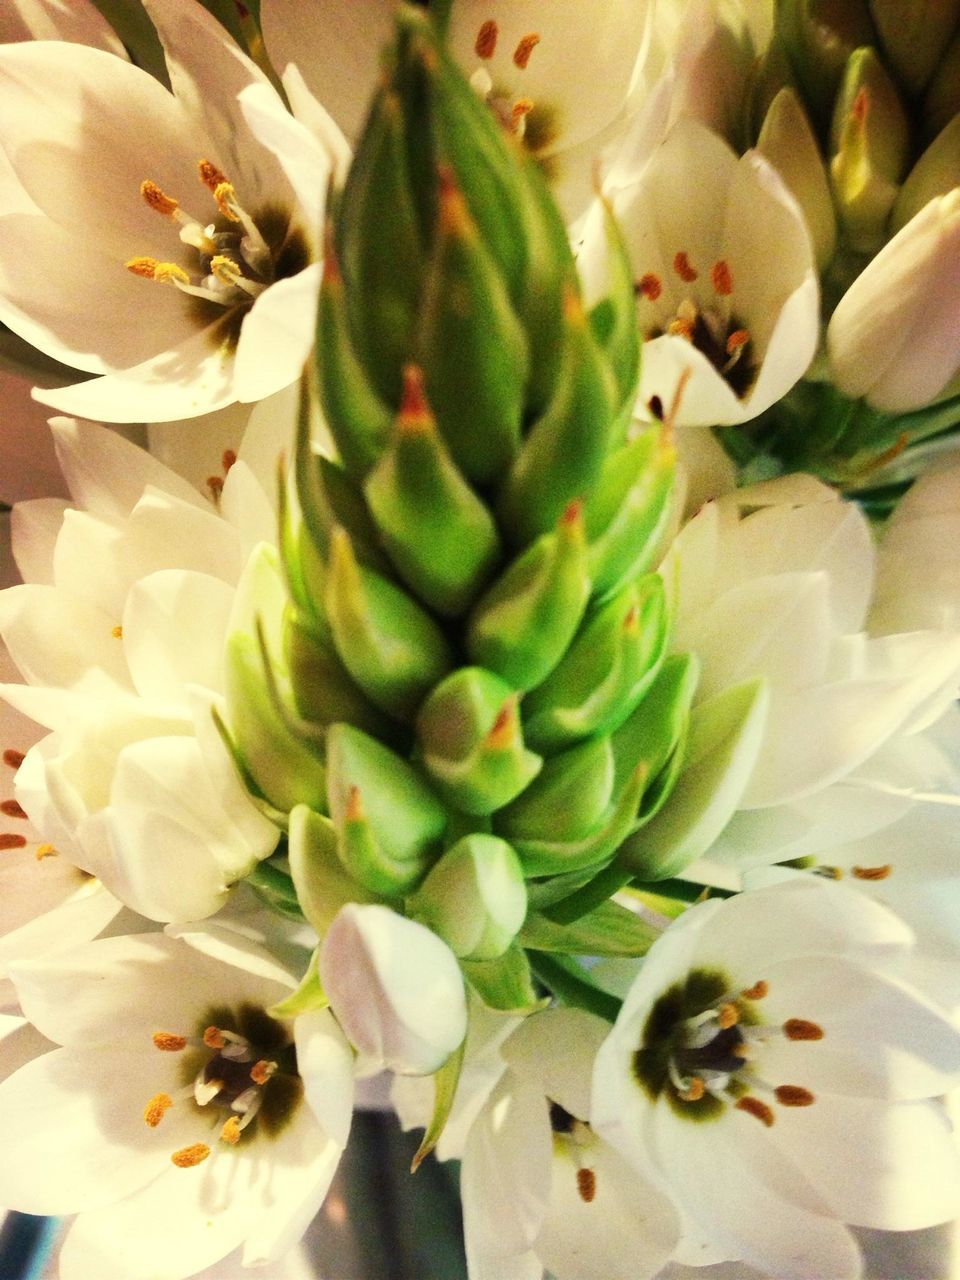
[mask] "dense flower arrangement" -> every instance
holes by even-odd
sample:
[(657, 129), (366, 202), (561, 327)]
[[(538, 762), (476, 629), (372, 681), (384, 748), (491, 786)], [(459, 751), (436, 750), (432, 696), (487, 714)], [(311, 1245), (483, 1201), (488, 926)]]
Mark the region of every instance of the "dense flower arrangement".
[(348, 1140), (358, 1081), (389, 1071), (400, 1119), (425, 1131), (417, 1157), (459, 1158), (470, 1280), (644, 1280), (667, 1268), (730, 1261), (783, 1280), (853, 1280), (863, 1272), (855, 1228), (907, 1231), (960, 1219), (960, 1152), (945, 1103), (960, 1084), (960, 721), (960, 436), (960, 5), (866, 0), (645, 0), (434, 3), (144, 0), (144, 12), (81, 0), (62, 8), (16, 0), (0, 16), (2, 480), (19, 580), (0, 593), (3, 982), (0, 1205), (33, 1214), (74, 1215), (58, 1261), (63, 1280), (181, 1280), (238, 1250), (238, 1268), (282, 1258), (322, 1205)]

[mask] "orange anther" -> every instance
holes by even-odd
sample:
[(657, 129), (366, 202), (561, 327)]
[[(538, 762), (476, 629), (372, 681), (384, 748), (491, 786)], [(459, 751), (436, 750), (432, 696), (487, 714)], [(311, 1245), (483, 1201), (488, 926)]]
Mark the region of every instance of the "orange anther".
[(705, 1085), (703, 1080), (697, 1076), (690, 1078), (690, 1082), (686, 1089), (679, 1093), (680, 1100), (687, 1102), (696, 1102), (703, 1098), (705, 1091)]
[(3, 762), (9, 767), (15, 770), (19, 769), (25, 758), (24, 753), (14, 749), (8, 748), (3, 751), (2, 756)]
[(649, 302), (654, 302), (661, 296), (663, 287), (660, 279), (655, 273), (647, 272), (635, 283), (635, 293), (646, 298)]
[(815, 1041), (824, 1038), (824, 1031), (818, 1024), (812, 1021), (798, 1018), (790, 1018), (783, 1025), (783, 1030), (788, 1039), (795, 1041)]
[(202, 1163), (210, 1154), (210, 1148), (206, 1143), (199, 1142), (180, 1149), (171, 1155), (171, 1161), (177, 1168), (190, 1168)]
[(215, 193), (218, 186), (227, 182), (226, 177), (218, 167), (208, 160), (201, 160), (198, 164), (198, 168), (200, 179), (209, 190)]
[(223, 1125), (220, 1132), (220, 1139), (230, 1145), (235, 1145), (239, 1142), (241, 1134), (240, 1122), (238, 1116), (230, 1116)]
[(750, 335), (748, 330), (740, 328), (735, 330), (730, 333), (726, 341), (726, 351), (728, 355), (732, 356), (747, 344), (750, 340)]
[(750, 987), (741, 990), (741, 996), (746, 999), (751, 1000), (758, 1000), (763, 998), (769, 993), (769, 985), (767, 981), (760, 979)]
[(173, 1033), (161, 1031), (154, 1033), (152, 1037), (153, 1043), (157, 1049), (168, 1052), (178, 1052), (186, 1048), (188, 1041), (186, 1037)]
[(773, 1112), (769, 1106), (761, 1100), (749, 1095), (740, 1098), (735, 1104), (736, 1108), (745, 1112), (755, 1117), (768, 1127), (772, 1126), (775, 1118)]
[(277, 1070), (277, 1064), (269, 1060), (258, 1060), (251, 1069), (249, 1074), (254, 1083), (258, 1085), (263, 1085), (274, 1075)]
[(11, 833), (0, 832), (0, 851), (23, 848), (27, 845), (27, 839), (22, 835)]
[(739, 1011), (735, 1004), (727, 1002), (721, 1005), (718, 1010), (718, 1024), (721, 1029), (726, 1030), (736, 1025), (739, 1021)]
[(483, 22), (476, 37), (474, 48), (476, 55), (482, 59), (490, 59), (494, 54), (499, 33), (499, 28), (497, 22), (491, 19)]
[(893, 869), (891, 863), (874, 867), (865, 867), (855, 866), (853, 869), (853, 874), (856, 879), (867, 881), (877, 881), (886, 879), (891, 875)]
[(226, 1043), (226, 1039), (220, 1029), (214, 1026), (210, 1026), (205, 1029), (202, 1037), (204, 1045), (209, 1048), (219, 1050), (225, 1047)]
[(0, 802), (0, 812), (8, 817), (25, 820), (28, 816), (19, 803), (14, 799), (8, 799)]
[(691, 283), (698, 278), (698, 273), (690, 262), (688, 255), (685, 251), (679, 251), (675, 256), (673, 262), (674, 269), (678, 276), (686, 283)]
[(142, 182), (140, 188), (141, 195), (150, 208), (166, 216), (173, 216), (179, 208), (179, 202), (174, 198), (169, 196), (154, 182), (148, 179)]
[(728, 264), (725, 260), (719, 260), (711, 267), (711, 279), (715, 292), (721, 296), (729, 296), (733, 291), (733, 282), (732, 273)]
[(173, 1101), (169, 1094), (161, 1092), (150, 1099), (145, 1108), (143, 1115), (144, 1120), (147, 1125), (153, 1128), (157, 1127), (168, 1109), (173, 1106)]
[(596, 1176), (593, 1170), (588, 1168), (577, 1169), (576, 1177), (578, 1193), (582, 1201), (586, 1203), (591, 1203), (595, 1197), (596, 1191)]
[(787, 1107), (805, 1107), (813, 1104), (815, 1100), (814, 1094), (801, 1086), (789, 1085), (780, 1085), (774, 1091), (777, 1101)]
[(513, 54), (513, 62), (520, 69), (526, 69), (534, 49), (541, 39), (540, 35), (536, 33), (528, 33), (521, 38), (516, 47)]

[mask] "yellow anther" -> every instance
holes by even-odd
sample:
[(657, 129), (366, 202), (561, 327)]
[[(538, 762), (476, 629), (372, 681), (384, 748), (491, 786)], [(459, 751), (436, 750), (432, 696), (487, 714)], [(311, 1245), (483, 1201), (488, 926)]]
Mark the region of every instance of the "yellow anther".
[(240, 268), (234, 260), (224, 255), (215, 255), (210, 261), (210, 269), (213, 275), (222, 283), (229, 285), (235, 285), (242, 274)]
[(156, 264), (153, 278), (160, 283), (175, 283), (190, 284), (190, 279), (188, 273), (175, 263), (167, 262), (160, 262)]
[(238, 1116), (230, 1116), (223, 1125), (220, 1132), (220, 1139), (225, 1142), (231, 1145), (235, 1145), (239, 1143), (241, 1132), (240, 1121)]
[(215, 193), (217, 188), (228, 181), (220, 169), (209, 160), (204, 159), (198, 162), (198, 168), (200, 179), (209, 190)]
[(210, 1154), (210, 1148), (206, 1143), (199, 1142), (180, 1149), (171, 1155), (171, 1161), (177, 1168), (190, 1168), (202, 1163)]
[(513, 54), (513, 62), (520, 69), (526, 69), (534, 49), (539, 43), (541, 38), (538, 33), (529, 33), (521, 38), (516, 47)]
[(236, 203), (236, 193), (232, 184), (226, 181), (220, 181), (213, 190), (214, 197), (222, 214), (231, 221), (240, 222), (240, 217), (233, 207)]
[(173, 1105), (173, 1101), (169, 1094), (161, 1092), (150, 1099), (145, 1108), (143, 1115), (144, 1120), (147, 1125), (153, 1128), (157, 1127), (166, 1112)]
[(187, 1038), (181, 1035), (164, 1031), (154, 1032), (152, 1038), (154, 1046), (161, 1051), (174, 1052), (182, 1051), (188, 1044)]
[(141, 195), (150, 208), (166, 216), (172, 217), (179, 208), (179, 201), (163, 192), (157, 184), (151, 180), (147, 179), (142, 182), (140, 188)]
[(57, 856), (57, 849), (51, 844), (47, 843), (43, 843), (37, 846), (35, 853), (35, 857), (39, 861), (52, 856)]
[(695, 1102), (700, 1100), (705, 1095), (705, 1082), (699, 1077), (693, 1076), (685, 1090), (679, 1092), (679, 1096), (682, 1101), (689, 1102)]
[(668, 329), (668, 333), (673, 336), (679, 336), (689, 341), (693, 341), (694, 329), (694, 325), (690, 320), (678, 317), (669, 322)]
[(253, 1066), (250, 1071), (250, 1076), (254, 1083), (258, 1085), (264, 1085), (277, 1071), (277, 1062), (266, 1060), (258, 1060)]
[(125, 263), (125, 268), (133, 274), (144, 278), (153, 279), (158, 262), (155, 258), (142, 256), (132, 258)]
[(122, 625), (118, 624), (111, 629), (111, 634), (114, 638), (119, 639), (123, 637), (123, 630)]
[(723, 1003), (718, 1010), (718, 1024), (723, 1031), (736, 1025), (739, 1021), (739, 1011), (734, 1003)]

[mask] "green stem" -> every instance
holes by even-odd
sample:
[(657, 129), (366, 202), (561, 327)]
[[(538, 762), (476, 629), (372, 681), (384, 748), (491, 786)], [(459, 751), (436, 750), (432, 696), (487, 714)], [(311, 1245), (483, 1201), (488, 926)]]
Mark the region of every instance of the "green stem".
[(436, 29), (441, 36), (445, 36), (448, 30), (452, 5), (452, 0), (429, 0), (429, 10)]
[(588, 971), (574, 959), (531, 950), (527, 953), (532, 969), (545, 986), (564, 1003), (598, 1015), (611, 1023), (615, 1021), (622, 1006), (621, 1000), (595, 986), (589, 978)]

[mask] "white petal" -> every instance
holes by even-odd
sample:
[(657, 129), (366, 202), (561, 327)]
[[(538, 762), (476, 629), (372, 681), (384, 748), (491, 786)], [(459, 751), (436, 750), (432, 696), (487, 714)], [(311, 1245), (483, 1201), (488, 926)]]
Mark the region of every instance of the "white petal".
[(10, 588), (0, 596), (0, 630), (13, 658), (26, 680), (39, 685), (52, 685), (68, 688), (78, 683), (91, 667), (99, 668), (119, 690), (130, 687), (122, 647), (112, 635), (115, 619), (94, 606), (53, 587), (24, 585)]
[(326, 194), (332, 171), (331, 157), (311, 131), (287, 111), (274, 89), (263, 84), (252, 84), (240, 91), (239, 104), (246, 124), (257, 141), (275, 156), (292, 188), (302, 213), (307, 233), (312, 239), (316, 239), (322, 226)]
[(299, 379), (313, 342), (317, 301), (321, 274), (320, 264), (314, 263), (296, 275), (279, 281), (260, 295), (244, 320), (236, 352), (235, 392), (238, 399), (244, 402), (260, 400), (281, 390)]
[(52, 584), (54, 549), (67, 505), (63, 500), (56, 498), (39, 498), (18, 504), (11, 515), (11, 537), (17, 566), (24, 581), (41, 584)]
[(71, 0), (70, 6), (46, 3), (42, 0), (9, 0), (0, 17), (0, 43), (11, 43), (23, 40), (47, 40), (52, 39), (76, 42), (107, 50), (122, 58), (126, 56), (123, 45), (90, 0)]
[(353, 1077), (353, 1052), (332, 1015), (327, 1009), (304, 1014), (297, 1018), (294, 1026), (297, 1055), (298, 1071), (304, 1083), (306, 1099), (324, 1133), (342, 1149), (347, 1143), (353, 1107), (354, 1088)]
[(223, 686), (223, 644), (234, 596), (233, 588), (206, 574), (170, 569), (151, 574), (134, 584), (127, 598), (123, 619), (123, 645), (133, 682), (142, 697), (182, 705), (186, 704), (186, 685), (195, 684), (219, 691)]
[(242, 552), (245, 562), (257, 546), (262, 543), (275, 544), (278, 536), (277, 518), (274, 507), (263, 488), (249, 467), (241, 458), (231, 468), (221, 494), (220, 510), (224, 518), (233, 524), (240, 534)]
[(192, 487), (204, 494), (210, 494), (209, 480), (212, 476), (223, 477), (225, 451), (239, 449), (250, 414), (250, 407), (234, 404), (185, 422), (160, 422), (148, 424), (147, 433), (150, 454), (167, 468), (190, 483)]

